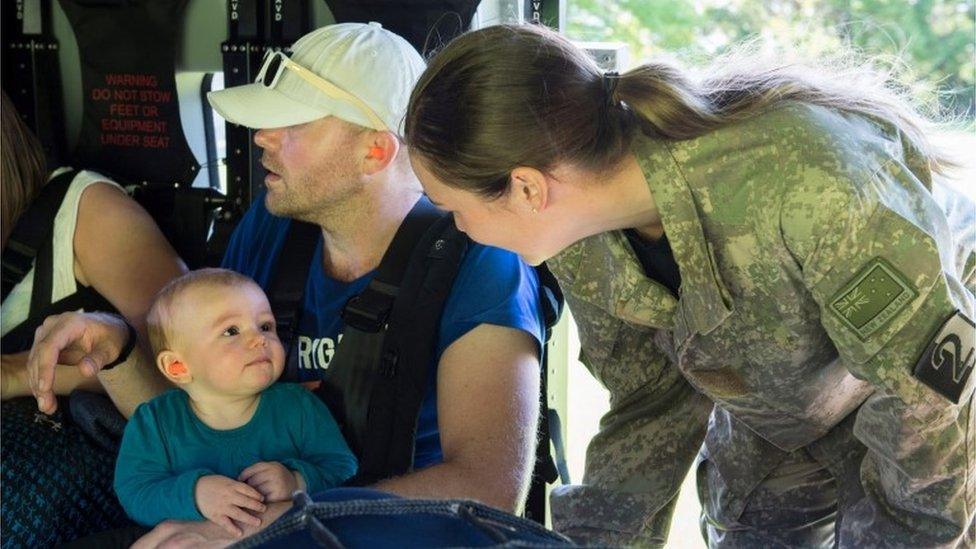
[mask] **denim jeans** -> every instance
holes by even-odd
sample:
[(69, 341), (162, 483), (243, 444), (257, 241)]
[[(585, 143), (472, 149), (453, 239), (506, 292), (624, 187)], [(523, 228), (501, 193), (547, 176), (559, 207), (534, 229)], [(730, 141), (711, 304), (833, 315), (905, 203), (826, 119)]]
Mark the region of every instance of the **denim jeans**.
[(368, 489), (340, 488), (317, 494), (314, 499), (303, 493), (296, 493), (293, 508), (268, 528), (236, 544), (236, 548), (264, 547), (293, 549), (299, 547), (357, 548), (464, 547), (572, 547), (570, 540), (535, 523), (472, 501), (456, 500), (409, 500)]

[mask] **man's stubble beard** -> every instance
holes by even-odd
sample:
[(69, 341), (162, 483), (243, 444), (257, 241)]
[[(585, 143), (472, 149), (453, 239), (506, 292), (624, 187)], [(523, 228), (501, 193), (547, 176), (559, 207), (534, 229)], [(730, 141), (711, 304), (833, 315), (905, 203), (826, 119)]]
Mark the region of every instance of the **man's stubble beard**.
[(340, 176), (340, 166), (336, 163), (330, 163), (315, 170), (314, 173), (323, 175), (317, 178), (305, 175), (298, 181), (281, 181), (285, 184), (277, 191), (269, 191), (265, 199), (265, 205), (269, 212), (280, 217), (286, 217), (312, 223), (321, 224), (322, 219), (345, 213), (347, 199), (356, 193), (356, 185), (349, 173)]

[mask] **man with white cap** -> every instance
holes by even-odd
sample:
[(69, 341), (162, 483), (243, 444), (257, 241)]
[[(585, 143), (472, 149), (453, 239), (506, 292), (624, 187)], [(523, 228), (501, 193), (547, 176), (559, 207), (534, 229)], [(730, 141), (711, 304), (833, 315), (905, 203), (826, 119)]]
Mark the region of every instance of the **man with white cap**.
[[(403, 221), (423, 192), (410, 167), (407, 149), (399, 137), (412, 86), (424, 68), (424, 62), (408, 42), (375, 23), (324, 26), (294, 43), (292, 55), (269, 51), (255, 83), (208, 94), (213, 108), (230, 122), (257, 129), (254, 140), (263, 150), (267, 193), (252, 205), (232, 237), (222, 265), (251, 276), (267, 289), (292, 218), (315, 224), (322, 230), (307, 281), (298, 338), (299, 362), (293, 374), (305, 382), (322, 378), (343, 329), (339, 312), (348, 298), (365, 288)], [(418, 422), (413, 473), (379, 482), (375, 487), (409, 497), (471, 498), (511, 511), (521, 504), (533, 466), (539, 383), (538, 364), (542, 333), (537, 300), (538, 282), (533, 270), (508, 251), (472, 244), (465, 255), (442, 314), (431, 380)], [(138, 351), (111, 371), (98, 371), (117, 358), (126, 343), (126, 328), (113, 317), (74, 313), (50, 319), (38, 332), (30, 361), (32, 388), (42, 411), (54, 411), (50, 390), (54, 361), (70, 358), (85, 372), (95, 372), (125, 414), (160, 390), (154, 367)], [(282, 510), (270, 508), (271, 519)]]

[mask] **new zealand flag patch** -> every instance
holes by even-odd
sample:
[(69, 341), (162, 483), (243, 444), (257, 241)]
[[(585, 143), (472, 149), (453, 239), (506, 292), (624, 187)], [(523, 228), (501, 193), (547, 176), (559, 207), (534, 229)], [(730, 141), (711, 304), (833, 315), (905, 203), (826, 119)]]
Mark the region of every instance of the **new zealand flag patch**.
[(957, 404), (962, 396), (967, 393), (966, 389), (976, 363), (976, 325), (958, 310), (944, 324), (929, 344), (913, 370), (913, 376), (940, 394)]
[(876, 257), (853, 278), (832, 300), (829, 308), (845, 326), (852, 331), (863, 341), (883, 326), (915, 298), (918, 294), (906, 277), (882, 258)]

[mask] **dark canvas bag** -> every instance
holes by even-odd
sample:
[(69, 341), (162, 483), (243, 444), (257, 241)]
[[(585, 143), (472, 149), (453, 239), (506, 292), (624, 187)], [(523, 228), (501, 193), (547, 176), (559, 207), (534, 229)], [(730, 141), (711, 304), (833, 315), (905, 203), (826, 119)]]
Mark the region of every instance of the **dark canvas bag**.
[(302, 493), (296, 494), (293, 508), (267, 529), (236, 544), (235, 548), (278, 548), (309, 547), (385, 549), (491, 547), (530, 547), (537, 548), (574, 546), (570, 540), (535, 523), (473, 501), (457, 500), (420, 500), (404, 499), (374, 490), (359, 488), (341, 488), (324, 492), (310, 498)]

